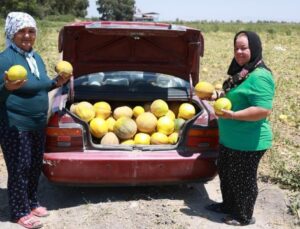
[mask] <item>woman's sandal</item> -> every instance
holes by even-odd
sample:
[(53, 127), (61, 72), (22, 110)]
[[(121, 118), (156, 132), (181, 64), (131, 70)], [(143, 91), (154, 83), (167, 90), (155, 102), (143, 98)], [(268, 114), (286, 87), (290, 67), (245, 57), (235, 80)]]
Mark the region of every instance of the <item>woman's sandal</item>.
[(45, 207), (40, 207), (42, 206), (38, 207), (34, 209), (31, 210), (31, 214), (38, 217), (44, 217), (49, 216), (49, 213)]
[(41, 228), (43, 225), (37, 218), (30, 214), (25, 216), (24, 216), (17, 220), (16, 223), (26, 228), (30, 229), (34, 229)]
[(216, 204), (211, 204), (205, 207), (205, 209), (218, 213), (228, 213), (230, 212), (226, 209), (225, 208), (223, 204), (224, 203), (214, 203)]
[(230, 216), (227, 216), (222, 219), (222, 220), (225, 224), (235, 226), (244, 226), (248, 225), (255, 224), (256, 220), (253, 216), (250, 221), (246, 223), (243, 223), (237, 220)]

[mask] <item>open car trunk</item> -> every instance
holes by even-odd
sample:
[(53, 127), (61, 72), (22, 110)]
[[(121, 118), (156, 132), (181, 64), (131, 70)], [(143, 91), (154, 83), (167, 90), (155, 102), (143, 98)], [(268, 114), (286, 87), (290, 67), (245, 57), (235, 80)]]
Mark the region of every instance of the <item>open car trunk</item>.
[[(50, 181), (62, 183), (113, 185), (161, 184), (206, 180), (212, 179), (216, 174), (215, 160), (217, 155), (218, 141), (218, 131), (215, 120), (211, 115), (212, 107), (205, 101), (200, 100), (192, 92), (199, 79), (199, 64), (204, 52), (204, 40), (200, 30), (180, 25), (172, 25), (163, 23), (91, 21), (89, 22), (75, 22), (63, 27), (59, 36), (59, 50), (62, 54), (62, 59), (71, 63), (73, 67), (73, 75), (69, 84), (59, 89), (55, 96), (47, 128), (46, 143), (46, 150), (44, 156), (44, 173)], [(158, 110), (172, 110), (176, 117), (178, 107), (184, 103), (188, 104), (183, 111), (192, 111), (176, 129), (173, 119), (165, 117), (158, 132), (158, 123), (163, 114), (155, 114), (159, 118), (157, 122), (148, 116), (137, 123), (141, 115), (136, 118), (116, 118), (116, 123), (112, 129), (117, 138), (113, 138), (103, 141), (106, 134), (104, 119), (99, 120), (93, 112), (93, 105), (101, 101), (108, 103), (113, 117), (116, 109), (127, 106), (127, 116), (135, 106), (145, 107), (146, 112), (150, 104), (158, 99), (163, 100), (160, 104), (167, 103), (168, 109), (158, 104)], [(145, 132), (139, 126), (144, 123), (148, 132), (147, 138), (152, 143), (135, 139), (139, 132)], [(122, 145), (124, 139), (134, 139), (130, 144)], [(169, 137), (174, 134), (178, 136), (175, 141), (169, 141)], [(151, 141), (153, 131), (156, 135), (155, 142)], [(78, 106), (84, 102), (81, 109), (77, 110)], [(164, 136), (157, 133), (166, 132)], [(150, 132), (148, 125), (152, 124)], [(156, 112), (152, 109), (152, 115)]]
[[(168, 143), (158, 145), (154, 144), (146, 145), (148, 144), (134, 144), (126, 145), (120, 144), (124, 141), (128, 139), (123, 139), (118, 137), (119, 141), (119, 144), (101, 144), (101, 139), (104, 137), (96, 137), (90, 132), (91, 128), (89, 123), (83, 120), (73, 111), (71, 107), (73, 104), (77, 104), (83, 101), (88, 102), (92, 105), (100, 101), (104, 101), (108, 103), (111, 107), (112, 111), (110, 117), (114, 117), (113, 111), (120, 107), (129, 107), (132, 109), (137, 106), (142, 106), (145, 110), (145, 112), (149, 111), (151, 103), (155, 100), (143, 100), (139, 99), (135, 101), (129, 100), (125, 101), (117, 100), (102, 99), (84, 98), (86, 99), (80, 98), (78, 101), (75, 96), (74, 101), (67, 101), (66, 105), (66, 109), (69, 114), (74, 120), (74, 121), (79, 123), (83, 126), (85, 135), (84, 137), (85, 139), (87, 148), (96, 149), (110, 148), (113, 149), (117, 148), (118, 149), (123, 148), (124, 150), (129, 149), (136, 148), (146, 150), (158, 150), (177, 147), (179, 143), (185, 141), (184, 136), (185, 129), (192, 125), (196, 121), (198, 116), (203, 112), (203, 108), (195, 101), (181, 100), (164, 100), (168, 105), (170, 110), (174, 113), (177, 118), (178, 114), (178, 109), (181, 104), (186, 103), (192, 104), (194, 107), (196, 112), (194, 116), (180, 124), (179, 130), (175, 131), (176, 127), (171, 133), (178, 132), (178, 140), (173, 143), (168, 142)], [(158, 130), (151, 133), (146, 133), (150, 136)], [(132, 116), (132, 120), (136, 121), (136, 117)], [(141, 133), (141, 131), (137, 130), (136, 134)], [(108, 130), (108, 132), (115, 132), (112, 130)], [(135, 135), (133, 137), (129, 139), (134, 139)]]
[[(71, 105), (84, 101), (93, 104), (103, 100), (111, 105), (112, 114), (117, 107), (126, 106), (132, 109), (136, 106), (144, 107), (156, 99), (161, 99), (173, 107), (173, 112), (177, 118), (176, 107), (183, 103), (190, 103), (195, 109), (194, 117), (185, 121), (183, 126), (178, 132), (179, 140), (172, 144), (165, 144), (155, 147), (174, 147), (179, 142), (184, 140), (181, 133), (191, 123), (196, 120), (196, 116), (204, 110), (197, 101), (192, 101), (192, 89), (199, 79), (199, 70), (200, 58), (204, 52), (204, 41), (201, 31), (189, 27), (160, 23), (115, 22), (93, 22), (73, 23), (63, 27), (59, 35), (59, 51), (63, 52), (63, 59), (69, 61), (73, 66), (74, 83), (78, 82), (82, 76), (99, 78), (104, 77), (102, 73), (113, 72), (141, 72), (141, 81), (135, 76), (132, 81), (132, 74), (116, 79), (114, 74), (110, 75), (110, 79), (95, 82), (87, 87), (83, 84), (75, 85), (71, 81), (68, 100), (66, 104), (66, 108), (72, 117), (84, 127), (86, 146), (93, 148), (103, 147), (100, 137), (95, 137), (89, 130), (93, 129), (88, 122), (82, 120), (70, 109)], [(184, 84), (170, 89), (168, 83), (176, 82), (167, 78), (166, 84), (158, 88), (156, 84), (164, 84), (159, 80), (161, 75), (167, 75), (185, 82)], [(156, 80), (148, 71), (157, 75)], [(147, 146), (143, 145), (144, 148), (153, 148), (153, 145)], [(126, 147), (119, 144), (113, 147)], [(127, 139), (118, 139), (122, 142)]]

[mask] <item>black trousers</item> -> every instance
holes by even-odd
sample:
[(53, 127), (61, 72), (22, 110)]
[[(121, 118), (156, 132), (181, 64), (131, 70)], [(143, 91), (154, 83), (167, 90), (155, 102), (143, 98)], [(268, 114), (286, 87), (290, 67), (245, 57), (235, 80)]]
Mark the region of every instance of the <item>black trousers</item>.
[(45, 138), (45, 134), (44, 131), (18, 131), (17, 129), (8, 127), (2, 119), (0, 122), (0, 141), (8, 173), (8, 182), (7, 186), (8, 190), (8, 195), (11, 217), (13, 221), (17, 220), (22, 217), (30, 214), (31, 210), (39, 206), (38, 197), (37, 198), (38, 183), (42, 168)]
[(240, 151), (231, 149), (221, 145), (219, 155), (217, 162), (218, 171), (220, 180), (220, 184), (224, 207), (228, 210), (235, 219), (242, 223), (249, 223), (252, 217), (255, 203), (258, 194), (257, 179), (257, 172), (259, 163), (266, 150), (256, 151)]

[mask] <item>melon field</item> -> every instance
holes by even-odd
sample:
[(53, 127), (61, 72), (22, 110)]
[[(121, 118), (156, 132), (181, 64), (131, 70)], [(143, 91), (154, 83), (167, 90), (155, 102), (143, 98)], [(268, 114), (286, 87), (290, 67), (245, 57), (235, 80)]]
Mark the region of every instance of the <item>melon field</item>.
[[(204, 50), (204, 56), (201, 60), (199, 78), (214, 84), (220, 83), (227, 78), (226, 72), (233, 56), (233, 38), (236, 32), (243, 30), (250, 30), (255, 31), (261, 36), (263, 47), (263, 55), (265, 63), (272, 71), (274, 76), (276, 87), (276, 93), (272, 113), (269, 119), (272, 126), (274, 138), (272, 149), (265, 154), (259, 169), (259, 178), (263, 181), (275, 183), (279, 184), (283, 188), (291, 190), (291, 203), (290, 210), (295, 214), (299, 214), (300, 202), (300, 197), (299, 193), (300, 187), (300, 150), (299, 146), (300, 140), (300, 89), (300, 24), (282, 23), (233, 23), (183, 22), (177, 21), (176, 23), (187, 25), (199, 29), (203, 32), (205, 45)], [(39, 21), (37, 39), (35, 48), (41, 55), (46, 63), (49, 75), (53, 77), (55, 73), (54, 68), (61, 56), (57, 48), (58, 34), (61, 27), (68, 22), (46, 21)], [(5, 41), (3, 31), (4, 23), (3, 19), (0, 23), (2, 30), (0, 41), (0, 49), (3, 50), (5, 46)]]

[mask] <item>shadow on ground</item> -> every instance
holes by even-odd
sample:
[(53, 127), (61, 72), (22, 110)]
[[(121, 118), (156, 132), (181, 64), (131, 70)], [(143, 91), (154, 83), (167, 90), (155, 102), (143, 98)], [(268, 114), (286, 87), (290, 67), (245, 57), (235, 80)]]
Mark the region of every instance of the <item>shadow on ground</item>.
[[(148, 186), (126, 187), (81, 187), (61, 186), (50, 183), (43, 175), (40, 180), (39, 193), (41, 204), (51, 210), (55, 210), (79, 206), (81, 205), (103, 203), (119, 201), (154, 200), (164, 199), (177, 200), (183, 200), (186, 207), (178, 210), (187, 215), (207, 218), (212, 221), (216, 222), (220, 222), (220, 216), (209, 212), (203, 207), (206, 205), (212, 203), (205, 188), (204, 184), (200, 183), (160, 186)], [(9, 221), (9, 211), (7, 197), (7, 188), (0, 188), (0, 221), (5, 222)]]

